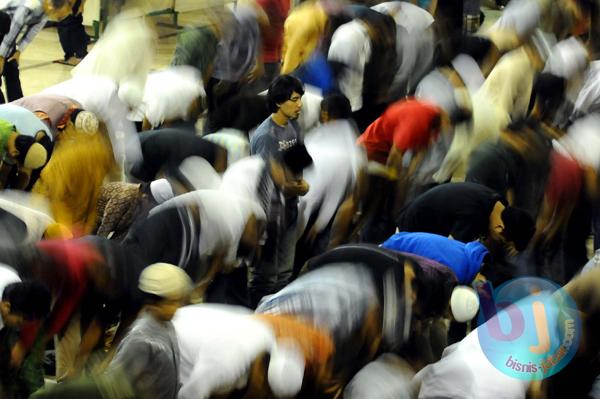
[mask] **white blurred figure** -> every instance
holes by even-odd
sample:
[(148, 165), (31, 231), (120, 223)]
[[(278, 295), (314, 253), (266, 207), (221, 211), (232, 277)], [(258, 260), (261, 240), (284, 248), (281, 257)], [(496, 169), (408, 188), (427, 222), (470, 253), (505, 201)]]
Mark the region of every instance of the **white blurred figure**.
[(410, 366), (401, 358), (394, 354), (389, 353), (385, 353), (372, 362), (368, 364), (359, 371), (349, 383), (344, 390), (344, 399), (361, 399), (365, 398), (374, 399), (410, 399), (416, 397), (416, 388), (412, 380), (414, 372)]
[(180, 308), (173, 321), (178, 340), (181, 359), (179, 374), (182, 386), (178, 396), (181, 399), (199, 399), (208, 398), (218, 394), (223, 395), (245, 387), (248, 382), (252, 364), (262, 354), (271, 352), (276, 342), (274, 333), (267, 325), (245, 313), (241, 308), (213, 305), (197, 305)]
[(146, 79), (154, 60), (156, 51), (156, 35), (144, 19), (142, 10), (132, 9), (119, 14), (111, 21), (102, 37), (90, 52), (72, 72), (74, 78), (44, 91), (45, 93), (60, 94), (71, 98), (82, 104), (84, 108), (96, 114), (107, 126), (117, 161), (127, 171), (130, 165), (141, 157), (139, 143), (133, 123), (127, 119), (130, 108), (136, 107), (142, 102)]
[(434, 33), (432, 28), (434, 19), (430, 13), (418, 6), (405, 1), (392, 1), (381, 3), (371, 8), (377, 11), (389, 15), (393, 18), (397, 26), (396, 48), (398, 60), (401, 60), (394, 81), (392, 89), (394, 98), (399, 98), (414, 90), (418, 82), (429, 69), (433, 61), (434, 51)]
[(191, 129), (195, 125), (201, 109), (202, 99), (206, 97), (201, 75), (197, 69), (189, 66), (174, 66), (166, 69), (148, 74), (143, 97), (140, 106), (134, 111), (136, 121), (144, 121), (143, 130), (148, 130), (160, 127), (170, 127), (181, 122), (189, 122)]
[[(303, 233), (308, 233), (311, 239), (326, 230), (335, 217), (340, 206), (346, 201), (351, 201), (355, 193), (355, 188), (366, 165), (366, 155), (363, 150), (356, 145), (358, 131), (351, 118), (350, 104), (347, 98), (342, 95), (333, 95), (325, 98), (321, 104), (321, 118), (322, 125), (309, 132), (305, 140), (305, 145), (313, 160), (313, 164), (304, 171), (304, 178), (311, 188), (307, 194), (299, 199), (299, 211), (298, 234), (299, 238)], [(315, 221), (309, 225), (310, 220)], [(309, 234), (307, 228), (312, 230)]]

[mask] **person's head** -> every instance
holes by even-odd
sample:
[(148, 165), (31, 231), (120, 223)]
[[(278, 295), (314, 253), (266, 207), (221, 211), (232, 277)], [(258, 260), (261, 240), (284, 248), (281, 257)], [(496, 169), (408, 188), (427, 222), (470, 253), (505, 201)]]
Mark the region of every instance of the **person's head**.
[(47, 288), (42, 283), (31, 281), (17, 282), (10, 284), (4, 288), (0, 305), (0, 314), (5, 325), (13, 328), (17, 328), (27, 321), (39, 320), (45, 317), (50, 311), (51, 295)]
[(74, 127), (76, 131), (80, 134), (93, 135), (98, 133), (100, 123), (96, 115), (90, 112), (81, 109), (77, 109), (70, 115), (70, 120)]
[(23, 135), (19, 134), (12, 140), (9, 139), (8, 144), (8, 151), (10, 156), (17, 160), (20, 165), (27, 169), (32, 170), (40, 168), (46, 164), (48, 155), (46, 149), (41, 144), (37, 143), (33, 137)]
[(155, 318), (160, 321), (170, 321), (173, 317), (178, 308), (184, 305), (188, 299), (192, 286), (191, 280), (184, 270), (174, 265), (165, 263), (156, 263), (145, 268), (140, 275), (138, 287), (144, 295), (146, 310)]
[(302, 106), (302, 102), (301, 98), (304, 93), (304, 88), (300, 80), (290, 75), (282, 75), (274, 80), (269, 87), (268, 92), (268, 101), (270, 111), (274, 114), (279, 114), (287, 119), (296, 119), (299, 117)]
[(504, 228), (503, 235), (506, 242), (508, 244), (518, 251), (524, 250), (528, 245), (535, 232), (535, 223), (532, 217), (525, 211), (521, 209), (509, 206), (502, 211), (501, 217), (504, 224)]
[(320, 122), (324, 123), (335, 120), (346, 119), (352, 118), (352, 109), (349, 100), (342, 94), (331, 94), (324, 98), (321, 103), (320, 114)]
[(489, 235), (486, 240), (486, 245), (492, 254), (507, 251), (510, 253), (524, 250), (535, 233), (535, 223), (531, 216), (525, 211), (521, 209), (509, 206), (505, 207), (499, 202), (497, 202), (490, 216)]
[(532, 95), (534, 97), (532, 115), (540, 119), (552, 119), (565, 98), (566, 85), (566, 81), (564, 78), (545, 72), (537, 75), (533, 86)]
[(68, 0), (43, 0), (42, 3), (43, 9), (45, 13), (49, 19), (58, 21), (62, 20), (68, 16), (72, 11), (72, 3)]

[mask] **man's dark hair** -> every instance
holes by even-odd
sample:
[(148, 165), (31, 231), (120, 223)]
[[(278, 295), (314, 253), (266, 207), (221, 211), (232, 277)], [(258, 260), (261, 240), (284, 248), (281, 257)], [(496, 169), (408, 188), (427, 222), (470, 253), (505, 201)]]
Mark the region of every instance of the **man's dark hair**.
[(308, 152), (303, 144), (297, 144), (288, 149), (283, 152), (283, 161), (284, 165), (294, 173), (297, 174), (301, 173), (303, 169), (311, 165), (313, 162), (312, 158)]
[(533, 95), (541, 108), (542, 118), (548, 117), (552, 117), (564, 100), (566, 89), (566, 80), (563, 78), (550, 73), (539, 73), (535, 80), (532, 91)]
[(352, 116), (352, 111), (350, 103), (347, 97), (342, 94), (331, 94), (324, 98), (321, 103), (321, 110), (327, 112), (330, 118), (335, 120), (342, 119), (350, 119)]
[(274, 80), (269, 87), (268, 92), (268, 104), (270, 112), (275, 113), (278, 109), (280, 104), (290, 99), (294, 91), (302, 96), (304, 93), (304, 88), (302, 82), (293, 76), (287, 75), (281, 75)]
[(26, 281), (22, 282), (17, 282), (7, 285), (4, 289), (1, 300), (10, 303), (11, 313), (20, 314), (27, 320), (37, 320), (45, 317), (50, 312), (51, 295), (47, 288), (42, 284), (36, 281)]
[(525, 211), (521, 209), (509, 206), (502, 211), (501, 217), (504, 224), (504, 236), (508, 242), (513, 242), (517, 251), (521, 251), (525, 249), (529, 243), (535, 232), (535, 224), (533, 218)]
[(19, 153), (17, 157), (18, 162), (22, 164), (25, 162), (26, 155), (30, 148), (35, 142), (35, 140), (33, 137), (24, 135), (19, 133), (15, 140), (15, 146)]

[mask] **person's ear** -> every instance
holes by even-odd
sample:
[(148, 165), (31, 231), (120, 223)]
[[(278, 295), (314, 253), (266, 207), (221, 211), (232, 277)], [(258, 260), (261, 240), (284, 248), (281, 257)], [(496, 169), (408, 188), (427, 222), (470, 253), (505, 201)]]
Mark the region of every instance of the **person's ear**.
[(323, 110), (321, 110), (320, 113), (320, 119), (321, 123), (325, 123), (329, 121), (329, 115), (327, 111)]
[(11, 308), (10, 302), (4, 301), (0, 301), (0, 314), (1, 314), (5, 315), (10, 314)]

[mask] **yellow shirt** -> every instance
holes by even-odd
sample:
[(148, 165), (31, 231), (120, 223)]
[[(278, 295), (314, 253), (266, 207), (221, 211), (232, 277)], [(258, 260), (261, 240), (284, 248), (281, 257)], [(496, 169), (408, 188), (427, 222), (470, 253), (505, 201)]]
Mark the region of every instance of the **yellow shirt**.
[(292, 10), (286, 20), (284, 26), (284, 39), (282, 52), (283, 56), (283, 64), (281, 70), (281, 74), (287, 74), (293, 71), (307, 61), (317, 47), (325, 31), (328, 19), (327, 15), (321, 6), (317, 2), (311, 1), (302, 4)]

